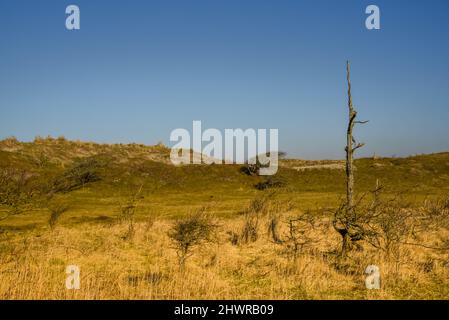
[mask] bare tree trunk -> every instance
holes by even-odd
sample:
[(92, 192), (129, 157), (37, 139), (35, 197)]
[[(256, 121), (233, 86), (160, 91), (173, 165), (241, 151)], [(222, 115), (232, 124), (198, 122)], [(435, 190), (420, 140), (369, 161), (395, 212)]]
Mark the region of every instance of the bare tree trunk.
[(353, 135), (353, 130), (357, 113), (354, 109), (352, 103), (351, 89), (350, 74), (350, 64), (348, 60), (346, 65), (347, 73), (348, 95), (348, 104), (349, 118), (347, 132), (347, 145), (345, 149), (346, 153), (346, 182), (347, 186), (346, 190), (347, 196), (347, 209), (349, 214), (352, 215), (354, 210), (354, 203), (353, 199), (354, 187), (353, 162), (353, 152), (354, 154), (353, 144), (354, 140)]
[(347, 144), (345, 149), (346, 153), (346, 204), (344, 212), (344, 216), (339, 218), (338, 221), (334, 221), (334, 228), (339, 232), (342, 237), (342, 244), (341, 255), (344, 256), (350, 251), (353, 245), (353, 238), (357, 235), (351, 234), (351, 230), (354, 223), (356, 223), (357, 218), (354, 206), (354, 169), (353, 164), (354, 152), (365, 145), (362, 143), (356, 143), (353, 134), (353, 130), (356, 123), (364, 124), (367, 121), (356, 121), (357, 113), (354, 108), (352, 102), (350, 72), (350, 64), (347, 60), (346, 71), (347, 71), (348, 97), (348, 124), (346, 136)]
[(341, 234), (342, 238), (342, 242), (341, 255), (342, 257), (346, 257), (348, 252), (352, 250), (353, 245), (352, 244), (352, 240), (350, 236), (349, 232), (344, 232), (346, 233)]

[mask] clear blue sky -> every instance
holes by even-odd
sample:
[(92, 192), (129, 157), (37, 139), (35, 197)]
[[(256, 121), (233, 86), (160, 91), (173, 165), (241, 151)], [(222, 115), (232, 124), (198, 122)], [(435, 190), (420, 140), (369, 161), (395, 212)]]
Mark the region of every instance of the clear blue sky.
[[(316, 1), (210, 0), (172, 1), (54, 0), (36, 1), (0, 0), (0, 138), (13, 135), (22, 140), (31, 140), (37, 135), (48, 135), (101, 142), (169, 143), (170, 132), (176, 128), (191, 128), (193, 120), (202, 120), (204, 128), (279, 128), (280, 148), (292, 156), (306, 158), (341, 158), (344, 154), (346, 110), (345, 62), (348, 58), (352, 64), (353, 99), (361, 119), (369, 119), (370, 123), (357, 129), (357, 137), (368, 144), (359, 155), (405, 155), (449, 150), (449, 1), (354, 1)], [(81, 9), (81, 31), (65, 30), (65, 7), (76, 3)], [(381, 10), (381, 30), (365, 30), (365, 9), (368, 4), (377, 4)]]

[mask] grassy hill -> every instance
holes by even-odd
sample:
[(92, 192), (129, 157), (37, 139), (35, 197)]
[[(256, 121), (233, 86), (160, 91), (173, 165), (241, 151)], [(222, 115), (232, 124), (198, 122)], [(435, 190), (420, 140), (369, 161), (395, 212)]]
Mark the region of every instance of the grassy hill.
[[(219, 216), (232, 216), (251, 199), (261, 193), (254, 187), (268, 178), (247, 175), (241, 171), (242, 165), (204, 165), (172, 166), (169, 160), (169, 149), (162, 145), (148, 146), (133, 144), (117, 144), (109, 145), (47, 138), (37, 140), (31, 143), (24, 143), (11, 139), (0, 141), (0, 168), (13, 168), (31, 175), (33, 183), (39, 185), (50, 185), (78, 166), (85, 164), (93, 167), (85, 170), (92, 170), (96, 176), (95, 181), (89, 182), (61, 194), (71, 206), (71, 213), (64, 218), (80, 220), (102, 216), (113, 216), (121, 198), (129, 196), (142, 186), (142, 195), (149, 201), (144, 201), (143, 211), (147, 210), (159, 215), (170, 216), (182, 215), (191, 208), (212, 201), (216, 203), (215, 210)], [(358, 192), (363, 193), (373, 189), (378, 178), (390, 193), (406, 193), (411, 199), (439, 195), (449, 194), (449, 152), (403, 158), (369, 158), (356, 160), (356, 185)], [(280, 161), (281, 168), (273, 179), (282, 182), (283, 187), (274, 189), (280, 197), (291, 198), (301, 209), (332, 206), (345, 192), (344, 161), (307, 161), (290, 159)]]
[[(387, 259), (367, 245), (363, 251), (354, 254), (352, 262), (343, 267), (336, 259), (335, 251), (339, 241), (330, 224), (332, 213), (345, 196), (344, 161), (308, 161), (296, 159), (281, 160), (279, 172), (273, 177), (252, 176), (245, 173), (240, 165), (199, 165), (173, 166), (169, 160), (169, 149), (163, 145), (149, 146), (133, 144), (102, 144), (68, 141), (64, 139), (40, 138), (27, 144), (10, 138), (0, 142), (0, 187), (1, 199), (0, 212), (7, 213), (15, 198), (6, 192), (20, 183), (27, 200), (19, 212), (0, 221), (0, 297), (9, 298), (276, 298), (284, 299), (303, 298), (449, 298), (448, 259), (446, 251), (440, 253), (403, 249), (400, 262)], [(368, 158), (355, 160), (357, 195), (370, 192), (380, 180), (386, 195), (401, 195), (402, 200), (421, 206), (425, 199), (434, 199), (449, 195), (449, 152), (402, 158)], [(220, 227), (217, 244), (203, 247), (188, 264), (188, 277), (177, 269), (176, 254), (167, 235), (173, 224), (197, 211), (204, 206)], [(288, 216), (310, 212), (321, 220), (309, 233), (318, 237), (319, 243), (293, 262), (283, 253), (291, 247), (275, 243), (265, 234), (274, 216), (279, 216), (281, 239), (288, 244)], [(271, 198), (269, 208), (258, 223), (258, 238), (248, 245), (235, 244), (235, 237), (247, 223), (244, 213), (261, 200)], [(68, 263), (81, 264), (90, 274), (87, 280), (89, 288), (78, 293), (61, 289), (60, 279)], [(373, 261), (382, 266), (387, 281), (386, 289), (378, 293), (368, 292), (363, 288), (363, 269)], [(131, 199), (135, 202), (135, 236), (132, 241), (122, 240), (128, 226), (123, 220), (123, 210)], [(65, 208), (57, 221), (56, 231), (49, 226), (54, 206), (62, 204)], [(425, 239), (439, 244), (447, 233), (428, 234)], [(33, 293), (30, 278), (37, 284), (49, 286)], [(102, 274), (110, 267), (114, 280), (104, 279)], [(422, 271), (426, 262), (431, 261), (432, 271)], [(21, 271), (14, 275), (7, 273), (16, 269)], [(13, 284), (20, 283), (17, 290)]]

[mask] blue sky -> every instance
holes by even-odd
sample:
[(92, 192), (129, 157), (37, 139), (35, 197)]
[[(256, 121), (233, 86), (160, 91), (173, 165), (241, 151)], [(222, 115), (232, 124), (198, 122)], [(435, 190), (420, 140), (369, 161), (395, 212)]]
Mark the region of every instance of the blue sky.
[[(54, 0), (38, 1), (0, 0), (0, 138), (13, 135), (22, 140), (31, 140), (37, 135), (48, 135), (101, 142), (169, 143), (170, 132), (177, 127), (191, 130), (193, 120), (201, 120), (204, 128), (279, 128), (280, 148), (292, 156), (304, 158), (342, 158), (344, 154), (346, 110), (345, 60), (350, 59), (352, 66), (353, 99), (361, 120), (368, 119), (370, 123), (357, 129), (357, 138), (367, 143), (360, 155), (406, 155), (449, 150), (449, 1), (354, 1), (316, 1), (210, 0), (172, 1)], [(65, 29), (65, 7), (70, 4), (79, 5), (81, 12), (81, 30), (69, 31)], [(365, 29), (365, 7), (370, 4), (379, 5), (381, 12), (381, 31)]]

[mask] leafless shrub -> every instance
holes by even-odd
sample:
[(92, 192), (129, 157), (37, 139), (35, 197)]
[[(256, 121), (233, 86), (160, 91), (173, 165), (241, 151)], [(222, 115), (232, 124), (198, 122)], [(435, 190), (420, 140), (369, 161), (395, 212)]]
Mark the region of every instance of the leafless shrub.
[(243, 243), (249, 243), (254, 242), (258, 239), (259, 219), (259, 215), (257, 212), (253, 211), (253, 212), (250, 211), (245, 213), (245, 218), (243, 227), (240, 238), (242, 244)]
[[(342, 206), (337, 210), (336, 217), (333, 222), (336, 229), (348, 231), (348, 236), (352, 245), (362, 240), (385, 253), (386, 259), (394, 259), (399, 265), (404, 245), (418, 246), (424, 248), (436, 250), (449, 250), (449, 248), (444, 246), (438, 246), (426, 243), (422, 240), (422, 235), (435, 234), (442, 228), (447, 228), (449, 217), (448, 203), (446, 199), (434, 200), (425, 202), (423, 207), (419, 208), (414, 207), (408, 202), (403, 199), (401, 195), (395, 196), (388, 199), (383, 195), (383, 187), (378, 184), (376, 188), (372, 193), (372, 201), (364, 204), (363, 197), (356, 202), (352, 210), (353, 215), (348, 217), (346, 207)], [(340, 228), (337, 223), (341, 223), (345, 224), (345, 228)], [(338, 217), (341, 211), (342, 216)], [(342, 244), (348, 248), (347, 244)]]
[(230, 241), (232, 245), (238, 245), (240, 240), (240, 235), (237, 233), (231, 230), (227, 231), (227, 233), (229, 237), (229, 241)]
[(413, 228), (417, 225), (413, 215), (413, 211), (410, 204), (405, 201), (400, 195), (387, 199), (383, 196), (383, 191), (384, 187), (377, 181), (375, 189), (370, 193), (372, 200), (368, 202), (367, 194), (362, 195), (353, 205), (349, 211), (346, 203), (339, 207), (335, 214), (333, 222), (334, 229), (338, 231), (342, 236), (343, 241), (342, 246), (342, 256), (345, 256), (355, 245), (359, 246), (359, 241), (365, 241), (374, 247), (383, 251), (389, 259), (391, 256), (400, 257), (400, 245), (412, 234)]
[(398, 258), (400, 254), (400, 247), (412, 233), (412, 229), (415, 223), (412, 212), (405, 207), (393, 202), (383, 206), (379, 209), (379, 213), (370, 220), (367, 226), (370, 228), (370, 232), (366, 234), (365, 239), (368, 243), (384, 252), (387, 258), (393, 257)]
[(260, 166), (256, 164), (250, 164), (246, 163), (243, 167), (241, 167), (240, 171), (245, 174), (251, 176), (257, 176), (260, 168)]
[(268, 233), (269, 235), (275, 243), (282, 243), (282, 240), (279, 234), (279, 226), (280, 218), (279, 214), (275, 213), (270, 215), (268, 226)]
[(266, 193), (253, 199), (249, 204), (247, 208), (241, 212), (244, 218), (243, 226), (239, 236), (231, 235), (231, 242), (245, 244), (255, 242), (259, 237), (259, 230), (261, 225), (266, 221), (267, 234), (276, 243), (281, 243), (282, 241), (278, 231), (282, 214), (290, 211), (294, 208), (292, 201), (288, 200), (274, 200), (275, 192), (270, 193)]
[(418, 218), (421, 222), (422, 226), (427, 229), (431, 228), (432, 229), (445, 228), (443, 229), (449, 230), (449, 196), (434, 200), (426, 200)]
[(253, 213), (261, 215), (268, 213), (270, 202), (270, 198), (274, 195), (272, 194), (268, 194), (261, 196), (257, 197), (252, 200), (251, 201), (248, 206), (243, 212), (243, 214)]
[(272, 241), (279, 244), (283, 242), (283, 241), (279, 233), (280, 222), (283, 215), (293, 210), (294, 206), (291, 200), (284, 201), (280, 200), (270, 202), (270, 207), (268, 217), (268, 234)]
[(444, 251), (449, 251), (449, 247), (443, 243), (445, 239), (441, 239), (440, 244), (426, 243), (422, 235), (439, 234), (442, 228), (448, 229), (449, 211), (447, 198), (429, 201), (428, 199), (421, 208), (412, 207), (410, 204), (399, 198), (388, 201), (379, 201), (378, 213), (372, 216), (369, 225), (371, 230), (366, 239), (370, 244), (386, 253), (387, 258), (394, 257), (397, 261), (401, 254), (401, 248), (404, 246), (416, 246), (425, 249)]
[[(247, 161), (243, 167), (241, 167), (241, 172), (251, 176), (258, 176), (261, 168), (265, 168), (269, 167), (269, 164), (263, 164), (259, 159), (263, 154), (259, 155), (261, 156), (256, 156), (255, 159), (253, 158), (254, 161)], [(287, 155), (286, 152), (281, 151), (277, 151), (277, 156), (279, 159), (283, 158)], [(270, 152), (267, 152), (265, 156), (270, 158)]]
[(66, 170), (63, 175), (59, 177), (54, 181), (51, 192), (61, 192), (65, 193), (84, 187), (86, 184), (100, 180), (100, 176), (97, 170), (103, 165), (98, 159), (92, 158), (88, 158), (79, 161)]
[(273, 194), (267, 194), (255, 198), (250, 202), (248, 206), (242, 213), (244, 217), (244, 221), (242, 230), (240, 236), (239, 242), (244, 244), (254, 242), (258, 239), (259, 225), (260, 217), (269, 213), (270, 205), (270, 199)]
[(376, 229), (372, 227), (374, 222), (382, 212), (383, 205), (380, 201), (380, 193), (382, 188), (377, 181), (376, 189), (371, 192), (373, 199), (368, 206), (364, 202), (367, 194), (362, 195), (358, 200), (350, 203), (354, 203), (348, 208), (348, 201), (346, 201), (339, 206), (335, 212), (332, 223), (335, 230), (341, 235), (342, 241), (340, 254), (343, 258), (348, 254), (359, 241), (369, 238), (375, 238), (377, 235)]
[(180, 269), (184, 270), (187, 258), (193, 254), (193, 250), (198, 246), (202, 244), (213, 240), (213, 232), (217, 226), (206, 212), (206, 207), (202, 207), (198, 212), (176, 222), (168, 233), (169, 238), (171, 239), (173, 243), (178, 256), (178, 260)]
[(302, 252), (307, 248), (312, 246), (316, 244), (319, 240), (311, 235), (311, 231), (315, 228), (316, 222), (316, 218), (310, 212), (306, 212), (306, 213), (293, 217), (287, 220), (287, 225), (288, 227), (287, 232), (284, 238), (284, 242), (286, 250), (295, 260), (301, 252)]
[(277, 188), (281, 188), (285, 186), (286, 185), (285, 181), (278, 177), (269, 176), (265, 178), (264, 177), (264, 181), (260, 182), (255, 185), (255, 188), (259, 190), (264, 190)]
[(139, 189), (133, 194), (127, 198), (125, 202), (120, 204), (120, 217), (121, 221), (127, 223), (128, 229), (125, 235), (124, 235), (123, 239), (127, 240), (131, 240), (134, 236), (135, 232), (134, 226), (135, 222), (135, 214), (139, 199), (142, 191), (143, 185), (141, 185)]
[(48, 206), (50, 213), (49, 221), (48, 222), (51, 229), (51, 231), (55, 229), (61, 215), (67, 211), (68, 211), (69, 207), (68, 205), (62, 202), (56, 202)]

